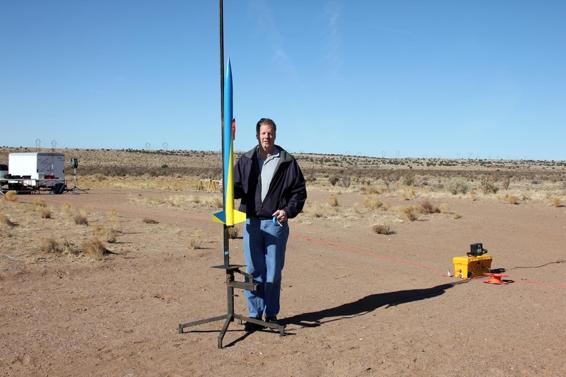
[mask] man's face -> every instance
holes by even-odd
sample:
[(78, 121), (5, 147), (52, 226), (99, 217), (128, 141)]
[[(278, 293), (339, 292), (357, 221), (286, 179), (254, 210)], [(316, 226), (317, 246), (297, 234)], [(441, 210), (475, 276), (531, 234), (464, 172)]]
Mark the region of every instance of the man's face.
[(272, 150), (275, 142), (276, 134), (274, 129), (271, 125), (265, 124), (261, 124), (259, 131), (256, 136), (261, 147), (264, 151), (270, 153)]

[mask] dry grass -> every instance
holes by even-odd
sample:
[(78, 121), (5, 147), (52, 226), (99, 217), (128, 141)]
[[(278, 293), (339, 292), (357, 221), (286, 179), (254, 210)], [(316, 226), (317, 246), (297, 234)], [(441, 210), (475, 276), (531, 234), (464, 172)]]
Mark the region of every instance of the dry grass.
[(63, 249), (55, 239), (51, 238), (43, 238), (40, 242), (40, 249), (42, 252), (53, 253), (59, 253), (63, 251)]
[(140, 193), (139, 195), (130, 198), (130, 200), (148, 205), (159, 206), (169, 206), (173, 207), (191, 209), (196, 207), (201, 208), (201, 207), (208, 208), (219, 208), (223, 207), (222, 198), (217, 194), (180, 195), (182, 194), (166, 196), (168, 197), (143, 197)]
[(119, 233), (116, 229), (102, 225), (97, 225), (93, 230), (93, 235), (109, 243), (114, 243), (116, 242), (118, 233)]
[(483, 178), (480, 183), (480, 190), (485, 194), (496, 194), (499, 190), (495, 183), (492, 179), (487, 178)]
[(461, 194), (462, 195), (466, 194), (469, 190), (469, 185), (467, 181), (461, 178), (452, 178), (446, 185), (447, 190), (453, 195), (457, 195)]
[(409, 221), (413, 222), (419, 218), (420, 210), (420, 206), (409, 206), (405, 207), (401, 207), (399, 210), (402, 216), (403, 217)]
[(34, 198), (32, 202), (35, 212), (39, 214), (41, 218), (48, 219), (52, 218), (52, 209), (48, 208), (44, 200), (43, 200), (39, 198)]
[(520, 200), (516, 195), (507, 194), (500, 199), (506, 203), (516, 205), (520, 204), (521, 201)]
[(120, 226), (120, 220), (119, 215), (116, 209), (111, 209), (111, 210), (108, 214), (108, 220), (110, 223), (110, 227), (115, 230), (118, 230)]
[(361, 190), (362, 193), (373, 195), (372, 194), (378, 195), (386, 191), (386, 189), (382, 187), (372, 185), (368, 185), (366, 186), (362, 186), (360, 190)]
[(235, 226), (228, 228), (228, 235), (230, 239), (237, 239), (239, 236), (239, 228)]
[(549, 198), (550, 204), (551, 206), (559, 208), (562, 207), (566, 206), (565, 205), (561, 198), (557, 196), (554, 196)]
[(70, 242), (66, 239), (64, 239), (62, 243), (62, 249), (63, 249), (62, 253), (64, 254), (78, 256), (81, 252), (80, 248), (79, 248)]
[[(80, 185), (87, 188), (117, 188), (139, 190), (146, 190), (173, 191), (178, 192), (198, 188), (199, 177), (187, 175), (179, 176), (154, 176), (146, 175), (134, 176), (129, 174), (127, 167), (125, 172), (119, 176), (113, 175), (105, 175), (99, 173), (82, 177)], [(118, 164), (124, 164), (123, 161)]]
[(82, 210), (76, 211), (73, 215), (73, 219), (76, 225), (88, 225), (88, 220), (86, 211)]
[(420, 209), (421, 213), (425, 214), (429, 214), (440, 213), (441, 209), (435, 205), (433, 205), (427, 198), (420, 203)]
[(478, 200), (478, 195), (476, 191), (471, 191), (469, 194), (470, 199), (475, 202), (476, 201)]
[(314, 203), (307, 201), (307, 203), (305, 207), (305, 213), (311, 215), (315, 218), (320, 218), (324, 217), (325, 213), (324, 208), (318, 203)]
[(92, 259), (97, 260), (101, 260), (110, 253), (105, 247), (103, 242), (96, 238), (92, 238), (83, 242), (81, 246), (82, 251), (84, 255)]
[(405, 200), (411, 200), (415, 198), (417, 194), (415, 188), (410, 186), (404, 185), (401, 189), (401, 197)]
[(388, 235), (394, 234), (394, 232), (388, 224), (376, 224), (372, 226), (372, 230), (377, 234)]
[(374, 197), (368, 197), (366, 198), (365, 198), (363, 203), (364, 207), (370, 210), (377, 210), (383, 207), (383, 202), (382, 202), (378, 199)]
[(4, 215), (5, 214), (0, 214), (0, 225), (3, 226), (10, 228), (13, 228), (18, 225), (18, 224), (9, 219), (8, 216)]
[(454, 219), (459, 219), (463, 217), (461, 215), (449, 210), (448, 204), (444, 203), (442, 203), (437, 207), (439, 212), (439, 213), (450, 216)]
[(440, 213), (444, 214), (449, 213), (450, 213), (449, 208), (447, 203), (441, 203), (438, 207), (440, 211)]
[(51, 208), (45, 207), (41, 207), (43, 208), (38, 208), (37, 211), (40, 214), (41, 218), (48, 219), (52, 218), (52, 212)]
[(223, 198), (221, 197), (216, 196), (212, 198), (212, 203), (215, 208), (223, 208)]
[(68, 203), (64, 203), (61, 208), (61, 211), (67, 216), (73, 216), (73, 207)]
[(327, 202), (331, 207), (338, 207), (339, 205), (339, 203), (336, 195), (335, 194), (331, 194), (328, 199)]
[(191, 249), (195, 250), (204, 248), (205, 234), (203, 230), (197, 229), (191, 235), (189, 241), (189, 245)]
[(32, 203), (36, 209), (38, 208), (42, 208), (46, 207), (46, 204), (44, 200), (39, 198), (34, 198), (32, 202)]
[(4, 196), (4, 200), (11, 202), (15, 202), (19, 199), (18, 198), (16, 191), (7, 191)]

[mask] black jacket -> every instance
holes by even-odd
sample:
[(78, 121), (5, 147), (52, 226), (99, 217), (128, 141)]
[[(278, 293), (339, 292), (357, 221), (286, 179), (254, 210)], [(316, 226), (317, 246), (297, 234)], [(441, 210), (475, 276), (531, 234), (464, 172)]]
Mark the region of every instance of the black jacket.
[(241, 198), (240, 211), (244, 212), (250, 217), (270, 219), (275, 211), (283, 208), (289, 218), (293, 218), (301, 212), (307, 197), (305, 181), (301, 170), (295, 158), (281, 147), (277, 146), (280, 151), (280, 159), (275, 171), (267, 195), (262, 203), (261, 198), (261, 176), (256, 156), (258, 148), (257, 146), (241, 156), (234, 169), (234, 198)]

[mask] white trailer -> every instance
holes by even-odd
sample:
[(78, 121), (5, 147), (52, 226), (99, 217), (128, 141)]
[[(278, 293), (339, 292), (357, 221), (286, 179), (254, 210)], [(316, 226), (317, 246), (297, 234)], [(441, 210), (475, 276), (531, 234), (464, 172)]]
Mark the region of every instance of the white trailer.
[(10, 190), (36, 190), (47, 189), (57, 194), (63, 193), (66, 188), (64, 170), (65, 156), (61, 153), (33, 152), (31, 153), (10, 153), (8, 167), (8, 185)]

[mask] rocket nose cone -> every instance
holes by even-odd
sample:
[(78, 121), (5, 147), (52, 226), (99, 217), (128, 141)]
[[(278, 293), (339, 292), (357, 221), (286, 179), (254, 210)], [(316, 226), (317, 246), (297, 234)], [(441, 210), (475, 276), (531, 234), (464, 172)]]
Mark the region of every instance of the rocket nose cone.
[(226, 70), (226, 75), (227, 77), (231, 77), (232, 74), (231, 69), (231, 63), (229, 58), (228, 60)]

